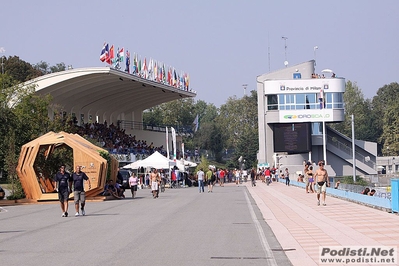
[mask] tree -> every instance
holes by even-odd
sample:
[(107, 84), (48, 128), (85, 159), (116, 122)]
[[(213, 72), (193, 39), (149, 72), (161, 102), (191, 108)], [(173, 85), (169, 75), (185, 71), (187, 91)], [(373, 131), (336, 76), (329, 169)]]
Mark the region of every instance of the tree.
[(333, 124), (332, 127), (348, 137), (351, 137), (352, 133), (351, 116), (354, 115), (355, 125), (355, 138), (360, 140), (371, 141), (377, 141), (378, 138), (377, 131), (374, 125), (375, 121), (370, 100), (365, 100), (362, 91), (358, 88), (357, 84), (350, 81), (346, 82), (346, 90), (344, 94), (343, 99), (345, 107), (345, 118), (343, 122), (337, 124)]
[(20, 59), (20, 58), (16, 56), (10, 57), (4, 61), (4, 66), (5, 74), (9, 75), (14, 81), (21, 82), (25, 82), (32, 79), (36, 78), (42, 75), (42, 73), (34, 68), (33, 69), (32, 65)]
[[(392, 140), (389, 138), (389, 134), (399, 132), (395, 122), (395, 127), (385, 124), (394, 121), (391, 119), (396, 119), (398, 114), (391, 111), (397, 109), (396, 105), (398, 105), (399, 95), (399, 85), (396, 81), (387, 85), (385, 85), (377, 91), (377, 95), (373, 97), (372, 104), (373, 115), (375, 116), (374, 124), (372, 125), (378, 137), (379, 148), (380, 150), (379, 154), (388, 154), (388, 149), (387, 148)], [(388, 115), (392, 115), (394, 117), (389, 118)], [(385, 143), (386, 139), (389, 142)], [(396, 155), (397, 155), (398, 150), (396, 150)]]
[(64, 62), (62, 62), (55, 65), (56, 66), (51, 66), (50, 68), (50, 72), (52, 73), (64, 71), (66, 70), (66, 66)]
[(256, 155), (258, 148), (258, 136), (257, 95), (256, 91), (251, 91), (251, 94), (240, 99), (234, 97), (230, 97), (225, 104), (220, 107), (220, 114), (217, 120), (218, 123), (222, 129), (222, 133), (224, 134), (225, 144), (224, 148), (229, 148), (235, 150), (235, 154), (233, 161), (238, 167), (237, 159), (241, 156), (245, 157), (248, 166), (256, 164)]

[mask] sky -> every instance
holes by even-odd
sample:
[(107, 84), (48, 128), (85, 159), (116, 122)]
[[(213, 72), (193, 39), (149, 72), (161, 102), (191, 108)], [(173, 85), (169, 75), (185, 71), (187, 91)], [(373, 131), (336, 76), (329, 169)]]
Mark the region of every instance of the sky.
[(144, 1), (124, 0), (113, 1), (93, 0), (74, 0), (64, 1), (42, 0), (0, 0), (1, 27), (0, 34), (0, 46), (5, 49), (5, 56), (19, 56), (21, 60), (34, 64), (44, 61), (52, 65), (63, 62), (76, 68), (107, 66), (98, 59), (104, 42), (117, 47), (123, 47), (133, 53), (162, 62), (190, 75), (190, 87), (197, 92), (196, 100), (202, 100), (220, 107), (230, 97), (243, 98), (245, 83), (247, 95), (251, 90), (256, 90), (256, 77), (265, 73), (282, 69), (286, 58), (290, 66), (316, 59), (316, 74), (327, 68), (332, 70), (339, 76), (356, 83), (366, 98), (371, 99), (381, 87), (392, 82), (399, 82), (399, 15), (399, 0), (373, 1), (351, 1), (343, 0), (327, 1), (305, 0), (300, 1), (268, 0), (148, 0)]

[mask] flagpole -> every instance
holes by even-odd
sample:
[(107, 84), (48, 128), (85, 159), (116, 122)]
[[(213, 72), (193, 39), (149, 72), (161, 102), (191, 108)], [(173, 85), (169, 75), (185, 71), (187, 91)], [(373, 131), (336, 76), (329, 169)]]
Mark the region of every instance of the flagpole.
[[(326, 136), (325, 119), (325, 106), (322, 107), (324, 107), (323, 110), (323, 123), (322, 121), (323, 129), (323, 154), (324, 162), (327, 166), (326, 153)], [(324, 106), (324, 103), (323, 104)]]

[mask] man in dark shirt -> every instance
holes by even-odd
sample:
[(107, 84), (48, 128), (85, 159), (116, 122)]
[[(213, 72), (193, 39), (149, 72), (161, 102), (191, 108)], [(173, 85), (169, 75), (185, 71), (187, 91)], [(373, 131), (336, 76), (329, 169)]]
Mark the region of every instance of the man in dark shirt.
[(70, 191), (71, 191), (72, 179), (69, 173), (65, 171), (65, 165), (61, 165), (60, 168), (59, 173), (58, 171), (55, 176), (56, 188), (57, 192), (58, 190), (58, 195), (60, 202), (62, 213), (62, 217), (67, 217), (68, 215), (68, 199)]
[(74, 193), (75, 209), (76, 211), (75, 216), (79, 216), (80, 215), (79, 210), (79, 201), (81, 204), (81, 212), (84, 217), (85, 214), (85, 208), (84, 210), (85, 204), (85, 197), (84, 184), (84, 180), (87, 180), (89, 185), (89, 189), (91, 189), (91, 185), (90, 180), (85, 173), (81, 171), (81, 166), (76, 166), (76, 170), (72, 175), (73, 182), (74, 186)]

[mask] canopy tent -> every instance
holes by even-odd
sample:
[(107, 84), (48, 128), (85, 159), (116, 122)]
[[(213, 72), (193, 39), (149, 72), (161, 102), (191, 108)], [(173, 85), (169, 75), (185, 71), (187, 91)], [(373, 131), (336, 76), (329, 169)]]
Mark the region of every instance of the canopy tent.
[(151, 155), (145, 159), (136, 161), (123, 167), (125, 169), (137, 169), (141, 167), (145, 168), (150, 167), (158, 169), (169, 169), (171, 164), (173, 165), (175, 161), (167, 159), (165, 156), (156, 151)]
[(197, 163), (192, 162), (182, 159), (181, 160), (177, 160), (176, 163), (176, 164), (179, 169), (179, 170), (184, 171), (185, 171), (185, 167), (196, 167), (197, 165)]

